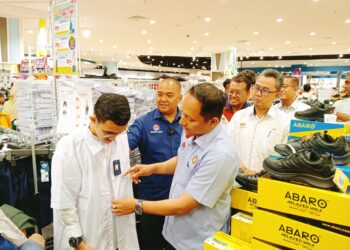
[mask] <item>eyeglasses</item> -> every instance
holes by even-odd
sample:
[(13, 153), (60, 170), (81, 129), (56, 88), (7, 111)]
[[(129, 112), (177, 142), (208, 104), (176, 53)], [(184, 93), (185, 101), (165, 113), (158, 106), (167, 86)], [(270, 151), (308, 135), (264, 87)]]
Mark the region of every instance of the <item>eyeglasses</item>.
[(176, 130), (174, 128), (170, 127), (169, 129), (168, 127), (167, 134), (167, 135), (172, 136), (174, 136), (176, 134)]
[(276, 93), (280, 91), (271, 91), (267, 88), (262, 88), (259, 86), (255, 84), (253, 87), (253, 91), (255, 92), (259, 92), (262, 94), (260, 95), (266, 96), (272, 93)]

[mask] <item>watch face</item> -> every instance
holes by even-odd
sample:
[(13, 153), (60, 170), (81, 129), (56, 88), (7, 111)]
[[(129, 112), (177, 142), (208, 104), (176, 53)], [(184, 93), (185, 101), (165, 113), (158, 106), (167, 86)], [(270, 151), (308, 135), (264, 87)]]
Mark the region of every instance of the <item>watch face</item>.
[(83, 239), (81, 238), (83, 237), (76, 237), (78, 238), (72, 237), (70, 238), (69, 239), (69, 245), (74, 248), (78, 246)]

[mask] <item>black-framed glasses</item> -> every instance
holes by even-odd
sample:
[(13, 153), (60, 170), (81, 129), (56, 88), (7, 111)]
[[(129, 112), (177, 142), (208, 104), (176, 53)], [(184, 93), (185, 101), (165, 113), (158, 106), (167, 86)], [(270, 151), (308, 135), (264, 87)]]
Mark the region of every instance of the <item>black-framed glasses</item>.
[(271, 91), (267, 88), (262, 88), (259, 86), (255, 84), (253, 87), (253, 91), (258, 92), (262, 93), (261, 94), (261, 95), (266, 96), (272, 93), (276, 93), (280, 91)]
[(168, 127), (167, 134), (167, 135), (172, 136), (174, 136), (176, 134), (176, 130), (172, 127), (170, 127), (169, 129)]

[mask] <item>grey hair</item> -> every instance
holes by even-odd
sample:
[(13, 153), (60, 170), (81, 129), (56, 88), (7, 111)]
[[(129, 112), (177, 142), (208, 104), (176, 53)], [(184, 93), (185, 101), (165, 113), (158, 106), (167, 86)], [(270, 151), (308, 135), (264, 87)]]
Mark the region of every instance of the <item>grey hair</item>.
[(272, 69), (267, 69), (263, 71), (259, 74), (259, 78), (261, 76), (270, 77), (276, 79), (276, 83), (275, 86), (278, 91), (280, 91), (282, 87), (284, 78), (283, 74), (276, 70)]

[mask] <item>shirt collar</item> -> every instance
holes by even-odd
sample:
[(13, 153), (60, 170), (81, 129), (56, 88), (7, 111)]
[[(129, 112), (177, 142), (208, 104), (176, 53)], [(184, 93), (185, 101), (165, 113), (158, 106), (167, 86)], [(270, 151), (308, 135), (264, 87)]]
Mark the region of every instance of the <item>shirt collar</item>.
[[(265, 116), (265, 117), (267, 116), (271, 116), (269, 117), (275, 118), (278, 108), (276, 106), (272, 105), (271, 106), (270, 108)], [(251, 116), (255, 116), (255, 106), (253, 105), (245, 109), (249, 110), (247, 111)]]
[(89, 128), (90, 127), (86, 127), (84, 133), (84, 138), (86, 142), (89, 149), (93, 155), (95, 155), (100, 151), (103, 149), (103, 143), (97, 139), (97, 137), (93, 135)]
[[(167, 121), (163, 115), (159, 110), (160, 109), (156, 108), (154, 114), (153, 113), (153, 117), (154, 121), (156, 119), (162, 119)], [(177, 109), (177, 114), (173, 122), (176, 121), (180, 120), (181, 119), (181, 115), (182, 113), (180, 109), (178, 107)]]
[(213, 130), (208, 133), (203, 135), (199, 137), (192, 141), (196, 144), (201, 148), (203, 149), (207, 147), (211, 142), (223, 129), (222, 124), (221, 126), (221, 122), (220, 124), (216, 126)]

